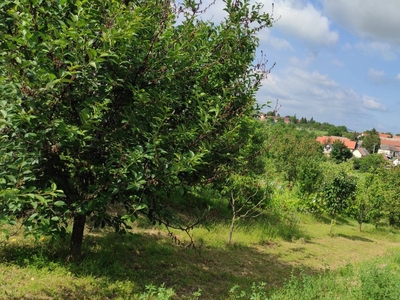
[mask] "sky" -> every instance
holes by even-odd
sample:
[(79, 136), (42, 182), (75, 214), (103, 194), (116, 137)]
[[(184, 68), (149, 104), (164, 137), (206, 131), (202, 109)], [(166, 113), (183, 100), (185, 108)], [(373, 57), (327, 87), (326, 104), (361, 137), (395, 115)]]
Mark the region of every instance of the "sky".
[[(337, 126), (341, 125), (360, 132), (374, 128), (382, 132), (400, 133), (400, 0), (388, 0), (382, 1), (368, 0), (263, 0), (264, 10), (272, 14), (274, 21), (273, 27), (262, 30), (259, 34), (260, 44), (256, 54), (263, 52), (271, 65), (276, 63), (257, 94), (257, 102), (261, 104), (270, 103), (271, 107), (263, 109), (264, 113), (274, 109), (278, 100), (279, 115), (312, 118), (319, 122), (327, 122)], [(217, 1), (213, 11), (222, 10), (222, 1)]]

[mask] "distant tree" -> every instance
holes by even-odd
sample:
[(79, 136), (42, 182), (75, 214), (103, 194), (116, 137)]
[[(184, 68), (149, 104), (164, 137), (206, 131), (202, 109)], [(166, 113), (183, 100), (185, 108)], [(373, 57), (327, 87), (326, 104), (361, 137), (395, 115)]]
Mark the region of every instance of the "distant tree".
[(276, 114), (276, 112), (274, 111), (268, 111), (266, 115), (269, 116), (275, 116)]
[(358, 136), (360, 135), (359, 133), (354, 131), (350, 132), (346, 131), (347, 132), (343, 132), (342, 136), (346, 137), (353, 141), (357, 141), (358, 140)]
[(384, 168), (386, 164), (385, 160), (381, 154), (371, 154), (361, 158), (355, 158), (354, 161), (354, 165), (355, 169), (364, 172), (376, 173), (378, 170)]
[(372, 130), (368, 131), (365, 132), (365, 136), (363, 138), (362, 146), (368, 150), (370, 154), (376, 153), (380, 148), (380, 138), (378, 133), (374, 127)]
[(351, 158), (353, 155), (349, 148), (341, 141), (339, 140), (337, 140), (333, 143), (332, 148), (333, 148), (330, 154), (331, 159), (335, 161), (336, 163), (340, 163), (345, 161)]
[(291, 123), (296, 124), (298, 123), (297, 119), (296, 114), (294, 116), (290, 116), (289, 119)]
[(293, 187), (297, 180), (302, 168), (306, 166), (302, 161), (320, 160), (324, 158), (320, 144), (315, 141), (315, 137), (307, 131), (300, 130), (296, 130), (295, 125), (291, 124), (287, 125), (280, 122), (271, 128), (270, 135), (270, 144), (268, 154), (269, 157), (273, 159), (276, 170), (284, 175), (284, 179), (288, 181), (290, 186)]
[(297, 180), (298, 190), (300, 193), (301, 198), (306, 198), (319, 190), (322, 178), (321, 162), (323, 161), (322, 157), (317, 156), (313, 157), (307, 157), (303, 159), (299, 159), (299, 164), (298, 169)]
[(330, 216), (331, 218), (330, 234), (332, 237), (333, 229), (333, 225), (335, 221), (336, 216), (342, 213), (349, 207), (350, 203), (350, 199), (355, 196), (356, 189), (357, 185), (355, 177), (352, 176), (345, 172), (340, 172), (336, 175), (332, 174), (331, 178), (330, 178), (323, 183), (322, 188), (323, 206)]
[(400, 226), (400, 187), (400, 168), (391, 168), (389, 169), (383, 169), (379, 174), (381, 180), (382, 192), (382, 197), (384, 200), (383, 209), (382, 209), (388, 221), (389, 226)]
[(339, 136), (339, 137), (343, 135), (343, 131), (338, 127), (332, 125), (328, 130), (328, 134), (326, 135), (331, 136)]
[(366, 176), (361, 177), (358, 181), (356, 196), (351, 198), (350, 199), (350, 204), (346, 212), (356, 220), (358, 224), (358, 229), (360, 233), (362, 230), (362, 224), (370, 220), (377, 213), (376, 208), (373, 200), (375, 196), (374, 189), (374, 182), (377, 177), (371, 174), (367, 174)]
[(364, 178), (360, 187), (359, 196), (364, 198), (362, 200), (366, 205), (365, 217), (371, 221), (377, 227), (382, 223), (387, 224), (390, 226), (400, 226), (400, 189), (398, 188), (400, 185), (400, 168), (389, 168), (391, 169), (381, 168), (376, 171), (376, 174), (367, 174), (360, 178)]

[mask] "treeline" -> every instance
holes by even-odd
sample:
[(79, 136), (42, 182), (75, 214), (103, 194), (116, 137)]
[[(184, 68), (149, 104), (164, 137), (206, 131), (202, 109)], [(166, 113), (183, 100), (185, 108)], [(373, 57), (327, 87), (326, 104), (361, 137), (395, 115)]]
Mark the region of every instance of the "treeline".
[(273, 111), (268, 111), (265, 115), (267, 119), (274, 120), (270, 117), (276, 117), (278, 122), (285, 122), (285, 120), (289, 121), (290, 123), (294, 124), (299, 128), (315, 130), (320, 131), (326, 131), (328, 136), (345, 136), (355, 140), (355, 139), (359, 133), (353, 131), (349, 132), (349, 129), (345, 126), (342, 125), (338, 126), (325, 122), (321, 122), (315, 121), (313, 117), (309, 119), (303, 117), (299, 118), (295, 115), (291, 116), (287, 115), (288, 116), (283, 117)]

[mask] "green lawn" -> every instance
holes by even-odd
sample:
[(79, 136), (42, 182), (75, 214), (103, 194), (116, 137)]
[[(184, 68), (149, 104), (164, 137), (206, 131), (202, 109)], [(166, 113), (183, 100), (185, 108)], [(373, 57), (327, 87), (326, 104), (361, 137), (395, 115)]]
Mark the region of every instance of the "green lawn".
[[(310, 216), (298, 214), (297, 225), (286, 224), (272, 224), (266, 219), (239, 225), (233, 236), (234, 244), (226, 245), (229, 229), (227, 224), (215, 224), (207, 228), (197, 228), (192, 232), (197, 248), (187, 248), (188, 237), (180, 232), (174, 232), (171, 237), (163, 228), (146, 226), (134, 229), (131, 234), (121, 235), (106, 231), (88, 232), (85, 239), (83, 260), (79, 263), (66, 262), (66, 245), (61, 242), (54, 244), (45, 239), (40, 240), (24, 239), (18, 234), (7, 240), (2, 236), (0, 244), (0, 299), (137, 299), (145, 290), (145, 286), (151, 284), (158, 287), (164, 284), (166, 288), (171, 288), (176, 292), (175, 298), (194, 298), (193, 293), (201, 290), (200, 299), (226, 299), (230, 298), (229, 290), (238, 284), (237, 292), (244, 290), (248, 293), (253, 283), (265, 282), (261, 292), (271, 295), (272, 291), (281, 288), (292, 277), (300, 274), (316, 276), (340, 269), (350, 264), (355, 266), (360, 262), (382, 257), (400, 248), (400, 236), (397, 230), (384, 228), (376, 229), (368, 224), (364, 226), (364, 232), (360, 233), (355, 222), (340, 218), (334, 227), (335, 237), (329, 237), (329, 220), (322, 219), (316, 220)], [(168, 289), (162, 289), (143, 299), (156, 299), (155, 294), (160, 293), (160, 299), (167, 294)]]

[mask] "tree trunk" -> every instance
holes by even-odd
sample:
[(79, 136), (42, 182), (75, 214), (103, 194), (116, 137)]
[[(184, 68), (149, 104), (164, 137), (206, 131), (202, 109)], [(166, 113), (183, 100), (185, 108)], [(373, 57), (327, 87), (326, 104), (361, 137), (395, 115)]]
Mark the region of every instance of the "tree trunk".
[(391, 213), (389, 215), (389, 226), (394, 226), (396, 222), (395, 221), (394, 215), (395, 214)]
[(237, 214), (235, 206), (235, 197), (234, 199), (233, 194), (231, 191), (231, 199), (230, 203), (232, 210), (232, 216), (230, 229), (229, 234), (228, 240), (228, 244), (230, 244), (232, 240), (232, 237), (234, 229), (234, 222), (235, 224)]
[(85, 225), (86, 219), (86, 215), (78, 214), (76, 214), (74, 218), (71, 238), (70, 245), (70, 256), (73, 261), (76, 261), (80, 259), (81, 255), (81, 250)]
[(228, 244), (231, 244), (233, 232), (234, 230), (235, 216), (233, 216), (231, 221), (230, 232), (229, 230)]
[(359, 232), (362, 232), (362, 222), (358, 222), (358, 226)]
[(331, 238), (333, 234), (333, 227), (334, 221), (334, 217), (332, 217), (330, 227), (330, 233), (329, 234)]

